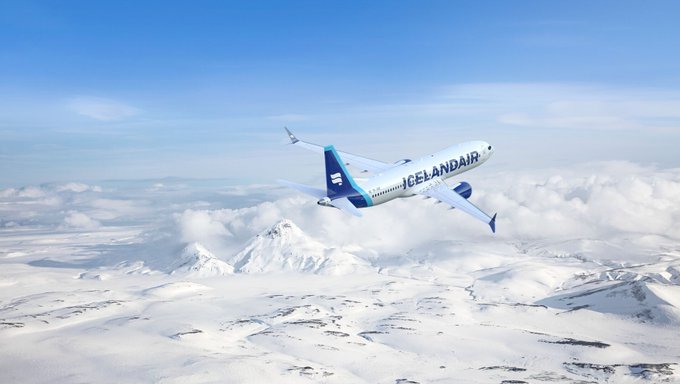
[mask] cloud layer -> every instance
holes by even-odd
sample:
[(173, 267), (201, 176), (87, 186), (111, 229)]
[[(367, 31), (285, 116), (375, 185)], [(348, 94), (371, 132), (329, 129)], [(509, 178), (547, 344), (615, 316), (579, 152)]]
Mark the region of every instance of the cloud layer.
[[(414, 250), (422, 253), (441, 244), (455, 245), (460, 242), (474, 244), (483, 252), (485, 244), (491, 245), (553, 242), (576, 239), (596, 251), (601, 245), (625, 253), (625, 244), (638, 244), (659, 250), (670, 247), (680, 239), (680, 170), (644, 167), (628, 162), (599, 162), (538, 171), (507, 172), (490, 175), (473, 174), (467, 179), (473, 186), (472, 201), (487, 212), (498, 214), (496, 235), (489, 232), (488, 227), (461, 212), (420, 197), (401, 199), (365, 210), (362, 218), (350, 217), (337, 210), (319, 207), (314, 200), (286, 189), (262, 185), (240, 188), (237, 195), (228, 193), (231, 189), (217, 188), (211, 193), (182, 181), (183, 188), (152, 188), (157, 181), (139, 184), (134, 188), (105, 188), (77, 183), (0, 190), (0, 226), (8, 229), (23, 226), (40, 226), (63, 230), (101, 230), (119, 225), (137, 225), (149, 233), (147, 238), (163, 247), (145, 247), (156, 255), (195, 242), (200, 243), (222, 260), (228, 260), (242, 250), (247, 241), (283, 218), (290, 219), (308, 235), (326, 245), (371, 258), (408, 254)], [(254, 195), (260, 202), (253, 203), (246, 196), (268, 190), (279, 196)], [(220, 208), (226, 205), (242, 208)]]
[(576, 239), (640, 239), (651, 236), (671, 241), (680, 240), (680, 230), (675, 224), (680, 222), (680, 170), (658, 170), (622, 161), (581, 165), (576, 167), (530, 172), (503, 173), (473, 183), (472, 201), (489, 212), (498, 212), (498, 234), (492, 235), (485, 226), (460, 212), (448, 210), (444, 205), (416, 197), (398, 200), (366, 210), (363, 218), (349, 217), (336, 210), (319, 208), (312, 199), (296, 195), (246, 208), (213, 210), (187, 210), (175, 216), (183, 241), (200, 241), (219, 254), (230, 255), (245, 241), (281, 218), (290, 218), (305, 231), (326, 244), (360, 248), (378, 253), (405, 253), (410, 249), (426, 247), (429, 242), (472, 240), (483, 242)]

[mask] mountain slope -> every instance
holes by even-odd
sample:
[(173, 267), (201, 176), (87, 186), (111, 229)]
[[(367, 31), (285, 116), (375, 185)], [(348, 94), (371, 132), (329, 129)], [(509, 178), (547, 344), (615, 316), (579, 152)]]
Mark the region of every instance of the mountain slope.
[(193, 277), (204, 277), (230, 275), (234, 273), (234, 268), (230, 265), (220, 260), (216, 257), (206, 248), (198, 242), (194, 242), (187, 245), (182, 251), (177, 261), (169, 267), (170, 274), (186, 274)]
[(675, 306), (675, 299), (680, 291), (677, 286), (660, 284), (649, 278), (640, 278), (620, 281), (604, 281), (588, 284), (580, 289), (541, 300), (536, 303), (556, 308), (560, 308), (572, 311), (582, 309), (587, 309), (604, 313), (610, 313), (630, 317), (642, 322), (649, 322), (671, 324), (680, 324), (680, 309)]
[(370, 265), (365, 261), (353, 255), (335, 248), (330, 248), (306, 235), (302, 230), (289, 220), (283, 219), (255, 237), (234, 257), (230, 261), (237, 273), (262, 273), (291, 271), (320, 274), (330, 274), (334, 275), (351, 273), (357, 271), (370, 269)]

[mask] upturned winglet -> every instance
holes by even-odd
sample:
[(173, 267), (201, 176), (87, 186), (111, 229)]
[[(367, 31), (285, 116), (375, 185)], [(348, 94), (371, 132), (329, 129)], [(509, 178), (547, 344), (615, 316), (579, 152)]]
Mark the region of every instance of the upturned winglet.
[(284, 127), (293, 145), (299, 141), (293, 133), (286, 127)]
[(488, 223), (491, 228), (491, 229), (494, 234), (496, 230), (495, 226), (496, 224), (496, 220), (497, 212), (492, 218), (490, 222)]

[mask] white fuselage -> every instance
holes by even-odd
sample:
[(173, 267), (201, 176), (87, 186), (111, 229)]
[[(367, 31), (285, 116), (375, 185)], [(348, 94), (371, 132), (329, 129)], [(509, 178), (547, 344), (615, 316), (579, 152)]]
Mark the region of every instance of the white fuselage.
[(493, 148), (485, 141), (471, 141), (452, 146), (414, 161), (410, 161), (385, 171), (365, 180), (357, 180), (358, 184), (368, 195), (372, 200), (372, 205), (378, 205), (397, 198), (412, 196), (430, 188), (436, 182), (437, 178), (445, 179), (473, 169), (485, 162), (493, 154)]

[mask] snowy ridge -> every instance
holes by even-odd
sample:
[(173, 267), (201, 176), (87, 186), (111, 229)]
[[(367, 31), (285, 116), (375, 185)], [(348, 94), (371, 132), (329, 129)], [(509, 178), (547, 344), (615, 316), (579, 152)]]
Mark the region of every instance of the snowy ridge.
[(330, 274), (334, 275), (351, 273), (357, 271), (370, 269), (370, 265), (358, 257), (335, 248), (329, 248), (306, 234), (290, 220), (283, 219), (253, 238), (231, 261), (235, 271), (239, 273), (264, 273), (292, 271), (319, 274)]
[(623, 271), (612, 280), (612, 272), (600, 273), (601, 277), (567, 293), (561, 294), (538, 301), (537, 303), (555, 308), (565, 309), (571, 311), (586, 309), (598, 312), (619, 315), (631, 318), (641, 322), (648, 322), (666, 324), (680, 324), (680, 302), (677, 298), (680, 293), (680, 287), (673, 284), (663, 284), (652, 278), (644, 276), (628, 271)]
[(193, 277), (205, 277), (229, 275), (234, 273), (234, 268), (230, 265), (220, 260), (216, 257), (205, 247), (198, 242), (194, 242), (186, 246), (182, 251), (178, 260), (175, 264), (171, 265), (169, 269), (171, 274), (186, 274)]

